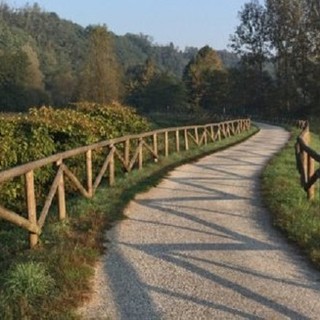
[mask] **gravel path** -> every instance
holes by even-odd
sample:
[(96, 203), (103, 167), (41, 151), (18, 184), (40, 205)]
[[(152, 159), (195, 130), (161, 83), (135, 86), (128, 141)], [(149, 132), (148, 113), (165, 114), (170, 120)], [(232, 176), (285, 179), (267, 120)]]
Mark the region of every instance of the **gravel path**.
[(94, 284), (94, 294), (91, 302), (79, 310), (85, 319), (135, 319), (139, 320), (170, 319), (320, 319), (320, 273), (312, 269), (299, 254), (271, 225), (269, 215), (263, 207), (259, 195), (259, 174), (269, 158), (287, 142), (288, 134), (282, 128), (260, 124), (261, 131), (246, 142), (221, 152), (206, 157), (195, 163), (184, 165), (171, 172), (158, 186), (143, 194), (138, 195), (126, 210), (127, 220), (122, 221), (107, 233), (107, 253), (98, 264)]

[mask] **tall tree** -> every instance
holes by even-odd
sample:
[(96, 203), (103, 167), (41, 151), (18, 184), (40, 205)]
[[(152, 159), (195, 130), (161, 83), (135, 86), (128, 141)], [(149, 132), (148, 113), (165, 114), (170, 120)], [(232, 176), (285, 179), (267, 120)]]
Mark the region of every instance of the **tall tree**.
[(229, 103), (229, 94), (230, 90), (229, 85), (229, 75), (227, 70), (217, 70), (207, 73), (206, 76), (205, 87), (206, 85), (205, 92), (206, 92), (203, 96), (200, 105), (205, 109), (209, 110), (218, 114), (226, 113), (226, 109)]
[(300, 105), (297, 78), (297, 70), (298, 66), (303, 68), (306, 57), (306, 42), (302, 8), (304, 0), (266, 0), (266, 5), (268, 17), (270, 37), (272, 48), (275, 52), (275, 63), (277, 75), (279, 98), (280, 98), (279, 105), (284, 107), (284, 112), (293, 112)]
[(185, 84), (188, 91), (190, 103), (193, 107), (193, 108), (198, 109), (202, 107), (201, 102), (205, 100), (205, 97), (208, 93), (208, 79), (210, 78), (210, 74), (223, 69), (222, 62), (216, 51), (209, 47), (210, 46), (206, 46), (199, 50), (196, 56), (192, 59), (186, 67), (184, 71), (183, 79)]
[(242, 59), (259, 71), (262, 75), (264, 64), (268, 60), (269, 52), (269, 44), (268, 25), (266, 11), (264, 7), (260, 5), (258, 0), (253, 0), (250, 2), (245, 4), (243, 9), (239, 13), (240, 24), (236, 29), (235, 33), (231, 38), (231, 48), (242, 57)]
[(269, 46), (268, 20), (265, 8), (261, 5), (258, 0), (251, 0), (250, 2), (246, 3), (239, 13), (240, 24), (236, 29), (235, 33), (231, 38), (231, 47), (240, 57), (241, 55), (242, 72), (248, 73), (244, 77), (248, 79), (253, 79), (250, 81), (251, 89), (251, 102), (247, 101), (246, 109), (250, 106), (251, 111), (260, 112), (266, 107), (267, 102), (265, 99), (266, 95), (264, 93), (265, 90), (264, 71), (266, 64), (270, 55)]
[(185, 88), (183, 82), (179, 79), (165, 72), (159, 73), (153, 77), (153, 79), (146, 85), (141, 93), (141, 96), (139, 108), (145, 112), (173, 112), (180, 111), (186, 108), (186, 95)]
[(40, 63), (39, 61), (37, 52), (34, 50), (30, 44), (24, 44), (26, 45), (22, 46), (22, 51), (26, 53), (28, 60), (29, 63), (26, 71), (27, 73), (28, 81), (27, 85), (31, 88), (39, 90), (44, 90), (43, 74), (42, 73), (40, 69)]
[(80, 86), (80, 99), (82, 100), (106, 103), (114, 100), (118, 100), (121, 96), (122, 87), (121, 70), (115, 55), (113, 42), (110, 34), (105, 26), (88, 27), (89, 39), (89, 48), (84, 70), (82, 74)]
[(149, 57), (146, 60), (144, 64), (139, 64), (131, 67), (127, 69), (126, 76), (126, 102), (131, 105), (139, 109), (146, 109), (147, 102), (146, 104), (145, 99), (146, 95), (145, 91), (150, 82), (154, 79), (159, 72), (153, 59)]
[(25, 90), (26, 72), (28, 65), (28, 59), (26, 54), (20, 50), (15, 52), (8, 52), (8, 51), (0, 53), (0, 106), (2, 110), (15, 111), (22, 111), (24, 103), (25, 95)]

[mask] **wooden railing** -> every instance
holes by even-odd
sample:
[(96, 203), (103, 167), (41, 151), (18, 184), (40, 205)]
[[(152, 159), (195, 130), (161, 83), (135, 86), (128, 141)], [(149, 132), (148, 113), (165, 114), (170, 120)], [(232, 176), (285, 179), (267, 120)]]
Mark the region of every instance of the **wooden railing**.
[(320, 163), (320, 154), (318, 153), (310, 147), (310, 136), (309, 125), (307, 121), (300, 121), (299, 126), (303, 130), (298, 137), (296, 142), (295, 147), (296, 160), (297, 168), (300, 174), (301, 185), (307, 193), (308, 199), (310, 200), (314, 199), (315, 190), (315, 186), (316, 180), (320, 178), (320, 168), (315, 171), (315, 162)]
[[(162, 129), (140, 134), (126, 136), (81, 147), (57, 154), (0, 172), (0, 184), (7, 182), (17, 177), (24, 177), (25, 183), (26, 213), (17, 213), (0, 205), (0, 218), (10, 222), (29, 231), (30, 248), (37, 244), (55, 195), (57, 195), (59, 220), (66, 219), (66, 202), (65, 181), (66, 177), (72, 185), (86, 198), (91, 198), (100, 184), (104, 176), (108, 173), (109, 184), (113, 185), (115, 181), (115, 162), (122, 167), (125, 171), (130, 172), (135, 166), (142, 170), (144, 162), (148, 160), (145, 155), (149, 154), (156, 162), (161, 155), (167, 157), (170, 152), (178, 152), (183, 149), (188, 150), (190, 145), (200, 146), (238, 134), (249, 129), (251, 125), (249, 118), (199, 126), (192, 126)], [(55, 175), (41, 210), (39, 208), (36, 197), (34, 171), (52, 164), (55, 166)], [(74, 174), (66, 164), (66, 160), (80, 155), (84, 155), (86, 170), (86, 187), (81, 183), (79, 178)], [(107, 154), (95, 177), (93, 175), (93, 163), (92, 158), (94, 152), (100, 152), (107, 149)], [(174, 140), (174, 147), (168, 142)]]
[(286, 126), (294, 126), (300, 129), (304, 129), (305, 125), (307, 122), (307, 120), (303, 120), (291, 118), (279, 117), (264, 117), (256, 115), (250, 115), (250, 119), (253, 121), (261, 122), (269, 124)]

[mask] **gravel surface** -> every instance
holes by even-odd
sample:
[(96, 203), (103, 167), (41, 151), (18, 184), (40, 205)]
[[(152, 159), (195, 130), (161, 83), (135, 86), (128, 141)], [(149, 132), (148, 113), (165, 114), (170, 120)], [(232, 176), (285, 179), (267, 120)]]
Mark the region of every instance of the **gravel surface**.
[(290, 135), (281, 128), (260, 124), (261, 130), (258, 134), (241, 144), (221, 152), (206, 157), (197, 162), (181, 166), (169, 174), (158, 186), (143, 194), (138, 195), (130, 204), (125, 213), (129, 217), (107, 232), (107, 253), (98, 264), (93, 285), (94, 291), (91, 301), (79, 310), (84, 319), (184, 319), (320, 319), (320, 273), (312, 269), (302, 256), (271, 225), (270, 216), (262, 205), (259, 193), (259, 176), (268, 159), (286, 143)]

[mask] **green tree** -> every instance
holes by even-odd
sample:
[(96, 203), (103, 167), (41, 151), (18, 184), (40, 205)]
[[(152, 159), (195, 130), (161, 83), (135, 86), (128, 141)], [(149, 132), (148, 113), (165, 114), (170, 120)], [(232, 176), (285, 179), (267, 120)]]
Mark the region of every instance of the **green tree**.
[(72, 69), (70, 65), (62, 66), (48, 77), (48, 81), (47, 88), (51, 95), (52, 100), (55, 106), (65, 106), (71, 101), (72, 101), (78, 97), (75, 97), (76, 83), (76, 73)]
[(201, 48), (195, 57), (191, 60), (184, 70), (183, 79), (187, 89), (189, 97), (189, 101), (192, 106), (196, 110), (202, 107), (201, 102), (205, 100), (205, 97), (208, 93), (208, 79), (210, 79), (210, 74), (223, 69), (222, 62), (216, 51), (208, 46)]
[[(307, 48), (303, 18), (303, 4), (304, 0), (266, 0), (266, 4), (269, 26), (270, 39), (272, 48), (275, 52), (275, 66), (276, 68), (279, 103), (280, 108), (284, 105), (282, 112), (294, 112), (299, 106), (301, 102), (298, 89), (299, 87), (297, 75), (298, 68), (302, 67), (301, 71), (305, 66), (306, 50)], [(305, 75), (303, 70), (301, 75)]]
[(106, 26), (88, 27), (89, 39), (89, 48), (84, 70), (82, 73), (80, 87), (80, 100), (103, 103), (107, 103), (120, 98), (122, 89), (121, 86), (121, 70), (116, 58), (114, 51), (114, 48), (111, 36), (107, 30)]
[(25, 101), (26, 94), (24, 84), (26, 80), (28, 61), (27, 54), (21, 51), (13, 52), (7, 51), (0, 53), (0, 105), (2, 110), (17, 111), (22, 111)]
[(166, 72), (156, 75), (144, 88), (141, 101), (143, 103), (140, 106), (144, 112), (152, 112), (156, 111), (161, 112), (175, 112), (185, 110), (187, 104), (186, 97), (187, 97), (185, 88), (183, 82), (179, 79), (171, 75)]
[(237, 54), (241, 56), (245, 62), (257, 69), (262, 75), (264, 64), (267, 60), (269, 53), (269, 41), (267, 17), (265, 8), (259, 4), (258, 0), (251, 0), (251, 2), (245, 4), (243, 9), (239, 12), (240, 24), (236, 29), (235, 33), (231, 38), (231, 47)]
[[(320, 36), (319, 4), (319, 0), (265, 0), (265, 6), (260, 5), (257, 0), (252, 0), (247, 3), (239, 14), (240, 22), (233, 37), (231, 47), (241, 56), (242, 72), (248, 72), (247, 79), (249, 75), (254, 79), (253, 84), (256, 88), (251, 96), (250, 105), (255, 104), (263, 109), (270, 103), (270, 94), (272, 90), (277, 100), (278, 112), (295, 113), (305, 111), (318, 100), (317, 90), (319, 86), (318, 75)], [(267, 67), (274, 77), (274, 83), (270, 92), (270, 77), (266, 73)]]
[(27, 54), (28, 62), (29, 62), (27, 68), (26, 72), (27, 74), (28, 80), (26, 84), (29, 88), (40, 90), (44, 90), (44, 78), (42, 73), (40, 69), (40, 64), (37, 53), (30, 44), (24, 44), (26, 45), (22, 46), (22, 51)]
[(135, 65), (129, 68), (126, 73), (127, 84), (126, 85), (127, 90), (126, 95), (126, 102), (130, 105), (134, 106), (139, 109), (144, 109), (147, 103), (144, 101), (146, 88), (153, 79), (159, 72), (159, 71), (156, 67), (154, 60), (151, 58), (147, 58), (144, 64)]
[(239, 13), (240, 24), (236, 29), (235, 33), (231, 38), (231, 47), (241, 58), (240, 62), (242, 66), (241, 71), (247, 73), (243, 78), (252, 79), (250, 82), (251, 88), (251, 102), (247, 101), (245, 105), (249, 105), (258, 112), (265, 108), (267, 104), (264, 83), (265, 70), (266, 63), (270, 54), (270, 50), (267, 13), (264, 7), (260, 4), (258, 0), (251, 0), (250, 2), (246, 3)]
[(201, 103), (200, 103), (203, 108), (219, 114), (227, 112), (226, 111), (227, 106), (228, 108), (229, 102), (230, 89), (229, 84), (229, 74), (227, 70), (217, 70), (207, 74), (205, 83), (206, 87), (205, 90), (206, 94), (202, 98)]

